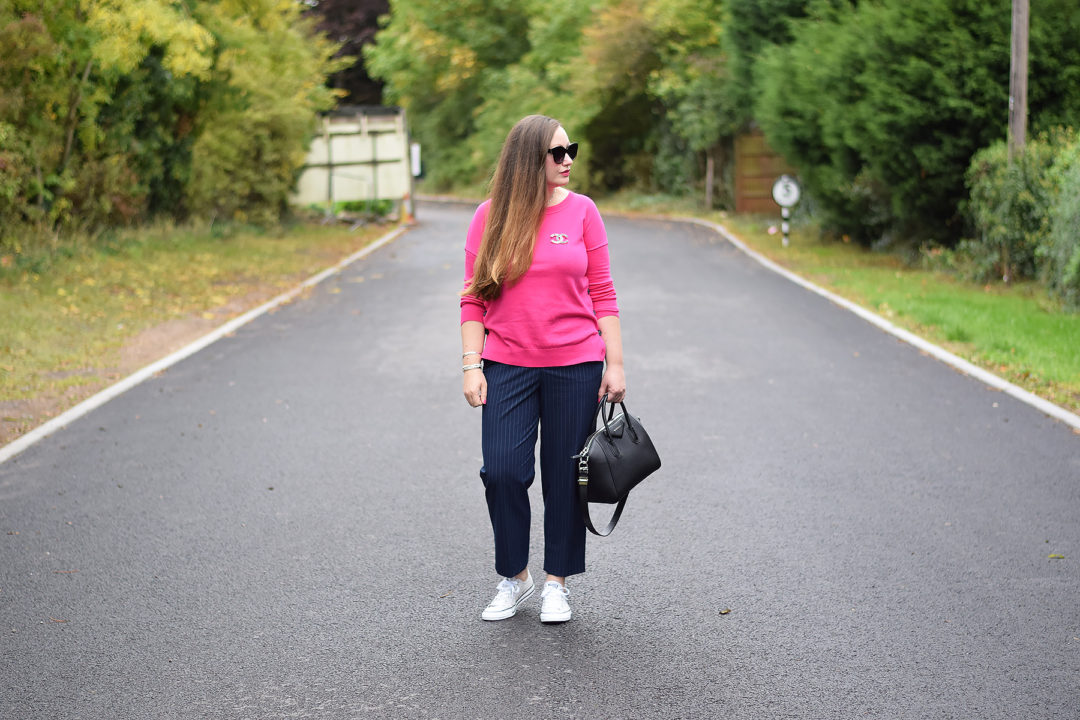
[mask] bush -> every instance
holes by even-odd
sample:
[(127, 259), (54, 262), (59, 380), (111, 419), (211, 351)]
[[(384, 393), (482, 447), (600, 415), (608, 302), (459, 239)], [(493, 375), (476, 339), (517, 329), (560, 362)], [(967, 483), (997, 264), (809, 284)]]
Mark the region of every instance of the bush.
[(1080, 311), (1080, 142), (1075, 142), (1060, 154), (1051, 169), (1051, 177), (1057, 187), (1056, 197), (1050, 206), (1049, 217), (1050, 231), (1040, 255), (1045, 257), (1045, 280), (1052, 293), (1061, 299), (1067, 308)]
[(334, 208), (335, 212), (343, 212), (353, 214), (360, 214), (373, 216), (379, 218), (388, 216), (394, 209), (395, 205), (395, 201), (386, 199), (368, 200), (360, 200), (340, 201), (335, 204)]
[(105, 228), (149, 222), (158, 216), (179, 219), (191, 215), (268, 224), (278, 221), (305, 153), (317, 112), (333, 106), (334, 93), (324, 86), (325, 77), (347, 61), (330, 59), (337, 47), (314, 30), (313, 20), (302, 17), (302, 3), (167, 3), (154, 0), (89, 4), (80, 0), (17, 0), (0, 4), (0, 259), (10, 265), (29, 262), (69, 245), (93, 241)]
[(926, 256), (938, 260), (948, 259), (950, 265), (971, 279), (984, 282), (996, 277), (1006, 280), (1038, 280), (1069, 307), (1080, 308), (1080, 135), (1071, 130), (1060, 130), (1037, 137), (1027, 144), (1023, 152), (1009, 162), (1007, 144), (1001, 141), (976, 153), (966, 176), (971, 195), (966, 208), (977, 237), (962, 242), (955, 253), (946, 255), (934, 250)]
[(1055, 192), (1049, 172), (1062, 141), (1044, 136), (1027, 144), (1025, 151), (1009, 162), (1007, 142), (1000, 141), (974, 154), (966, 176), (970, 195), (968, 209), (976, 234), (974, 241), (965, 241), (964, 248), (972, 256), (976, 270), (975, 280), (986, 281), (995, 276), (1007, 281), (1015, 279), (1030, 279), (1038, 277), (1037, 258), (1039, 248), (1046, 244), (1050, 229), (1049, 208)]

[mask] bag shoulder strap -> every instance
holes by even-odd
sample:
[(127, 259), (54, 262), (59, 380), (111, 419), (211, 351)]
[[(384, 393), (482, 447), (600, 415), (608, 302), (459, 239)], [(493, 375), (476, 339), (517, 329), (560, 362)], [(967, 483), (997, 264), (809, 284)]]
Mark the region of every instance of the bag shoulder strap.
[(613, 514), (606, 528), (602, 531), (598, 531), (592, 522), (589, 510), (587, 483), (587, 476), (586, 483), (581, 483), (579, 478), (578, 491), (579, 500), (583, 518), (587, 528), (593, 533), (599, 536), (605, 537), (611, 534), (619, 520), (627, 500), (627, 497), (619, 501)]

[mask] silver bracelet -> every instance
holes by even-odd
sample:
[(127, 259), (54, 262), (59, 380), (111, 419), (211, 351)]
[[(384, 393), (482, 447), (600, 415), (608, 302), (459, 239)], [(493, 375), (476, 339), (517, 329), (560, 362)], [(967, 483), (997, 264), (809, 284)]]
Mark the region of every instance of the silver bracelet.
[(462, 354), (462, 358), (464, 358), (470, 355), (479, 355), (482, 353), (479, 351), (467, 351)]
[(483, 369), (483, 363), (477, 363), (473, 364), (463, 365), (462, 368), (463, 372), (475, 369)]

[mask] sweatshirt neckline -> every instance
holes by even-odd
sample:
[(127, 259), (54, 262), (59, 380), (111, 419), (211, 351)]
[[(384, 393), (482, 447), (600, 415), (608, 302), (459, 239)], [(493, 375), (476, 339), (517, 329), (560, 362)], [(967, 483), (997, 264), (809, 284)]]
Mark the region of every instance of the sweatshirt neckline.
[(568, 194), (562, 201), (555, 205), (546, 206), (545, 211), (545, 215), (554, 214), (570, 204), (572, 199), (576, 194), (572, 191), (567, 190)]

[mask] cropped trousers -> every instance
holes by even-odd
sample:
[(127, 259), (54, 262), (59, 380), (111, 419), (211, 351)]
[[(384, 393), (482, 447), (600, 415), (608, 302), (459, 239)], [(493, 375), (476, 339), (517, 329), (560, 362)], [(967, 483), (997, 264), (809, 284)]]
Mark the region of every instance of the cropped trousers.
[(544, 570), (554, 576), (567, 576), (585, 571), (585, 530), (577, 499), (575, 454), (579, 453), (592, 428), (604, 363), (598, 361), (559, 367), (522, 367), (486, 361), (484, 371), (488, 386), (482, 421), (483, 466), (480, 471), (494, 535), (496, 572), (503, 577), (515, 576), (528, 566), (531, 513), (528, 490), (534, 480), (536, 443), (539, 433), (541, 478), (544, 504)]

